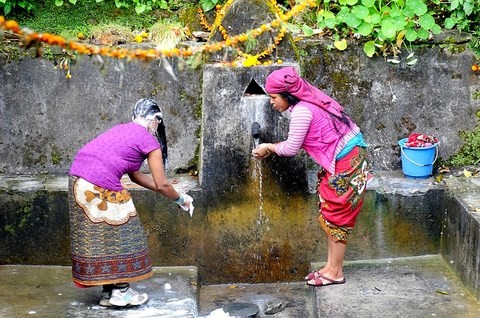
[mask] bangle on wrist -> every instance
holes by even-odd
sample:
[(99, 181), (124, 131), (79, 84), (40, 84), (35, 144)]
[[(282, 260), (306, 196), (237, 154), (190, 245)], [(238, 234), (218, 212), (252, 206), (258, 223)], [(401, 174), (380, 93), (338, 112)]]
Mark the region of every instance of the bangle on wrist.
[(185, 198), (180, 192), (180, 196), (175, 200), (174, 201), (176, 204), (181, 205), (185, 203)]

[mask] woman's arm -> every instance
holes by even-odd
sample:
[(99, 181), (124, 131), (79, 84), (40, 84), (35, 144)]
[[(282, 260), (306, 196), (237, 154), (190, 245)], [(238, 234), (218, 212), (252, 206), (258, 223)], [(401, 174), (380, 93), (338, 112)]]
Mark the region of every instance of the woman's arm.
[(275, 145), (275, 151), (278, 155), (287, 157), (296, 155), (301, 148), (304, 142), (306, 136), (310, 128), (312, 121), (313, 117), (311, 111), (305, 106), (298, 105), (293, 108), (292, 114), (289, 125), (288, 139)]
[(287, 140), (275, 144), (269, 143), (263, 143), (251, 152), (257, 158), (262, 159), (267, 157), (272, 153), (276, 153), (277, 155), (289, 157), (297, 154), (303, 144), (311, 124), (313, 116), (309, 109), (298, 104), (294, 109), (290, 120), (288, 136)]
[(139, 171), (136, 171), (129, 174), (130, 179), (137, 184), (150, 190), (157, 192), (159, 192), (166, 197), (172, 200), (175, 200), (180, 197), (180, 193), (174, 189), (174, 188), (167, 178), (164, 169), (162, 158), (162, 154), (160, 149), (156, 149), (149, 153), (147, 159), (152, 175), (151, 177)]

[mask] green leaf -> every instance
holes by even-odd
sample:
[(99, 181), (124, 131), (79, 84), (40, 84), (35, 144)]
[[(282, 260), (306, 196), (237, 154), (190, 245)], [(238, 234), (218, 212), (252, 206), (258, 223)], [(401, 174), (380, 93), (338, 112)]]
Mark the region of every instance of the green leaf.
[(367, 7), (360, 5), (353, 7), (351, 11), (356, 17), (360, 19), (364, 19), (369, 15), (369, 11)]
[(374, 55), (375, 51), (375, 45), (373, 41), (369, 41), (365, 43), (363, 49), (364, 53), (369, 57), (372, 57)]
[(418, 6), (416, 6), (414, 11), (416, 15), (420, 17), (421, 16), (425, 14), (428, 10), (428, 8), (426, 4), (422, 2), (420, 2), (419, 1)]
[(397, 31), (403, 30), (407, 24), (407, 22), (403, 16), (398, 16), (392, 19), (392, 23), (394, 24)]
[(75, 5), (77, 1), (78, 0), (69, 0), (69, 2)]
[(202, 9), (205, 11), (203, 12), (207, 12), (211, 10), (215, 7), (215, 4), (211, 1), (207, 0), (202, 2)]
[(403, 10), (400, 10), (398, 7), (394, 6), (393, 6), (390, 11), (389, 15), (392, 17), (394, 17), (403, 16)]
[(420, 17), (418, 21), (421, 27), (427, 30), (431, 29), (435, 24), (435, 20), (434, 19), (431, 15), (427, 14)]
[(347, 47), (347, 43), (346, 39), (341, 39), (343, 40), (338, 40), (334, 42), (334, 44), (335, 48), (336, 48), (341, 51), (345, 50)]
[(362, 21), (353, 14), (352, 13), (348, 13), (344, 16), (344, 20), (347, 25), (352, 28), (355, 28), (360, 25)]
[(423, 39), (425, 40), (429, 38), (430, 34), (428, 31), (422, 28), (420, 28), (417, 32), (418, 38)]
[(381, 20), (381, 16), (379, 14), (375, 13), (368, 16), (364, 19), (365, 21), (371, 23), (375, 25), (379, 24)]
[(146, 8), (146, 5), (144, 4), (139, 4), (135, 6), (135, 10), (137, 14), (140, 14), (144, 12)]
[(466, 15), (468, 16), (472, 13), (474, 8), (474, 4), (469, 1), (465, 1), (463, 5), (463, 9), (464, 9)]
[(365, 37), (371, 34), (373, 29), (373, 25), (369, 23), (365, 22), (363, 22), (357, 29), (357, 33)]
[(446, 18), (444, 22), (444, 27), (447, 29), (452, 29), (456, 24), (456, 22), (454, 18), (448, 17), (450, 18)]
[(351, 6), (353, 6), (357, 4), (358, 2), (358, 0), (347, 0), (347, 4)]
[(396, 32), (397, 30), (394, 24), (391, 19), (389, 19), (381, 22), (381, 31), (384, 36), (389, 39), (391, 39), (395, 38)]
[(336, 18), (335, 14), (330, 11), (324, 11), (322, 14), (322, 16), (326, 19), (334, 19)]
[(431, 30), (434, 34), (438, 34), (442, 33), (442, 29), (439, 25), (435, 24), (431, 29)]
[(325, 21), (322, 21), (318, 22), (317, 20), (317, 28), (320, 29), (328, 28), (326, 24), (325, 25)]
[(55, 0), (55, 5), (60, 7), (61, 6), (63, 5), (63, 0)]
[(302, 30), (305, 36), (312, 36), (314, 33), (313, 28), (309, 27), (309, 26), (305, 24), (303, 25), (302, 26)]
[(326, 19), (325, 20), (325, 24), (328, 28), (332, 29), (335, 28), (335, 27), (338, 23), (337, 19), (333, 19), (330, 18)]
[(4, 9), (5, 16), (6, 15), (8, 15), (12, 9), (12, 6), (10, 2), (6, 2), (8, 3), (5, 3), (3, 10)]
[(418, 37), (417, 33), (414, 28), (409, 28), (406, 33), (405, 35), (405, 39), (408, 41), (412, 42), (416, 40)]
[(411, 7), (406, 7), (402, 10), (402, 14), (406, 17), (410, 18), (414, 18), (415, 16), (415, 8)]
[(340, 22), (345, 22), (345, 19), (346, 21), (348, 15), (351, 14), (349, 8), (345, 6), (346, 7), (342, 7), (340, 11), (338, 12), (336, 16), (337, 20), (342, 21)]
[(459, 2), (461, 1), (458, 0), (454, 0), (451, 2), (450, 11), (454, 11), (459, 6)]
[(374, 6), (374, 5), (376, 1), (377, 0), (362, 0), (361, 2), (364, 6), (369, 8)]
[(168, 4), (166, 0), (161, 0), (160, 5), (159, 4), (160, 9), (168, 10), (166, 9), (170, 8), (168, 6)]

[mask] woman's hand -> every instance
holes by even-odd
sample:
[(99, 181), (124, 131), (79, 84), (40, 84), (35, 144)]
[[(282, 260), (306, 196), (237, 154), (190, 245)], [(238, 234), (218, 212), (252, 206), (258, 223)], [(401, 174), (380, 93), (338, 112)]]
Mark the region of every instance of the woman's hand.
[(181, 209), (185, 211), (189, 212), (190, 216), (194, 215), (193, 214), (194, 207), (193, 204), (193, 198), (190, 196), (184, 193), (181, 193), (180, 191), (180, 195), (178, 199), (176, 200), (175, 201)]
[(263, 159), (271, 155), (271, 151), (267, 148), (272, 144), (267, 143), (263, 143), (259, 145), (259, 146), (252, 150), (252, 154), (255, 158), (259, 159)]

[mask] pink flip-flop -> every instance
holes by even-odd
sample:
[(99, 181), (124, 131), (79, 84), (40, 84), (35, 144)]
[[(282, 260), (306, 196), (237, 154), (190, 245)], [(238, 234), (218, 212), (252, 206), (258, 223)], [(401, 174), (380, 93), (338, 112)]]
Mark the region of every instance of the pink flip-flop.
[(311, 279), (307, 281), (307, 285), (313, 286), (317, 287), (330, 285), (335, 284), (341, 284), (345, 283), (345, 277), (340, 280), (335, 280), (327, 277), (317, 272), (313, 272), (318, 274), (317, 275), (316, 277), (314, 273), (314, 278)]
[(305, 275), (304, 280), (309, 281), (307, 280), (312, 280), (316, 278), (320, 275), (319, 270), (316, 270), (310, 273), (306, 276)]

